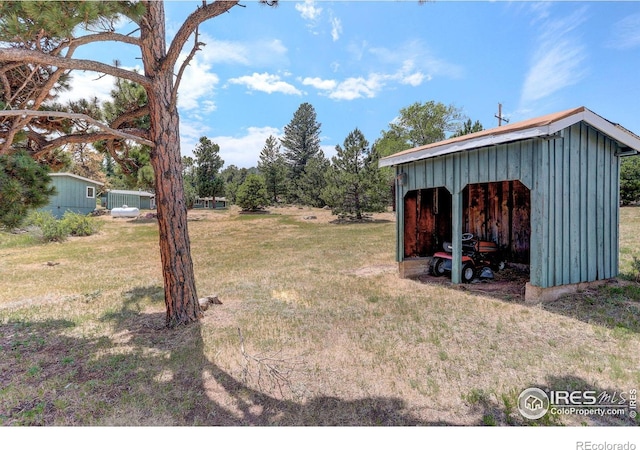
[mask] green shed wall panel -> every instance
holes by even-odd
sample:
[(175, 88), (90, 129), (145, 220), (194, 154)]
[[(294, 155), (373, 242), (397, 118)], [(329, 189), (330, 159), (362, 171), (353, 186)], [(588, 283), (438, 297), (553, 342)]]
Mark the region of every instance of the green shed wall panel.
[(81, 214), (88, 214), (96, 209), (96, 198), (87, 198), (86, 193), (86, 189), (89, 185), (94, 188), (94, 192), (97, 198), (97, 190), (99, 186), (82, 180), (64, 176), (55, 176), (51, 178), (51, 185), (56, 188), (56, 194), (50, 198), (47, 206), (40, 208), (43, 211), (50, 211), (56, 218), (61, 218), (67, 210), (69, 211)]
[(618, 274), (619, 168), (616, 143), (584, 123), (580, 123), (564, 130), (557, 139), (542, 141), (538, 157), (538, 169), (535, 185), (532, 191), (531, 285), (547, 287), (611, 278)]

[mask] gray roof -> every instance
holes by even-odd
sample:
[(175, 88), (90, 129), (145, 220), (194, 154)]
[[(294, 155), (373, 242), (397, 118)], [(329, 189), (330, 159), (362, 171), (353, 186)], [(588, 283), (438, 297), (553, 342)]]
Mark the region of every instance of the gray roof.
[(126, 190), (109, 190), (108, 193), (118, 194), (131, 195), (137, 195), (141, 197), (155, 197), (155, 194), (144, 191)]
[(75, 174), (64, 172), (60, 172), (58, 173), (50, 173), (49, 175), (53, 177), (69, 177), (73, 178), (90, 183), (102, 186), (104, 185), (104, 183), (99, 181), (94, 180), (80, 176)]

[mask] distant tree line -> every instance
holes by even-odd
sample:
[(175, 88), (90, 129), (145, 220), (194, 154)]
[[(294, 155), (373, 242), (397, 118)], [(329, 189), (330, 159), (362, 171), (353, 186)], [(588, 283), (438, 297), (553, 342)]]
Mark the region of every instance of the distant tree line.
[[(314, 107), (308, 103), (301, 104), (285, 127), (281, 139), (270, 135), (266, 140), (256, 167), (241, 170), (232, 165), (218, 173), (211, 173), (209, 177), (220, 179), (225, 183), (224, 191), (228, 202), (237, 204), (245, 209), (256, 209), (270, 205), (293, 204), (317, 207), (330, 207), (335, 214), (359, 220), (367, 213), (385, 210), (392, 202), (392, 174), (390, 169), (378, 167), (379, 158), (413, 147), (427, 144), (448, 138), (482, 130), (482, 125), (465, 117), (458, 108), (431, 101), (423, 103), (415, 103), (401, 110), (398, 119), (391, 124), (372, 145), (357, 127), (346, 136), (342, 144), (335, 147), (336, 155), (330, 159), (325, 156), (320, 144), (321, 125), (318, 121)], [(192, 186), (191, 191), (198, 192), (194, 169), (200, 166), (198, 159), (184, 158), (185, 183)]]
[[(268, 136), (255, 167), (241, 168), (234, 165), (224, 166), (220, 146), (203, 135), (193, 150), (193, 156), (183, 156), (182, 161), (186, 202), (189, 208), (193, 207), (197, 198), (225, 197), (228, 204), (236, 204), (245, 209), (257, 209), (272, 205), (292, 204), (316, 207), (330, 207), (335, 214), (361, 220), (366, 213), (385, 210), (392, 202), (392, 169), (378, 167), (379, 158), (413, 147), (480, 130), (482, 125), (465, 117), (458, 108), (431, 101), (411, 105), (402, 109), (397, 117), (372, 145), (357, 127), (346, 136), (343, 142), (335, 147), (335, 157), (327, 158), (320, 145), (321, 125), (318, 121), (314, 107), (309, 103), (301, 103), (280, 138)], [(42, 206), (53, 191), (45, 188), (48, 171), (67, 171), (105, 183), (105, 189), (154, 190), (154, 174), (150, 164), (150, 148), (120, 139), (86, 144), (72, 144), (48, 154), (46, 159), (26, 159), (20, 153), (0, 161), (0, 178), (4, 179), (0, 200), (3, 212), (2, 224), (17, 226), (28, 210)], [(100, 103), (97, 99), (76, 101), (58, 108), (87, 113), (110, 121), (129, 112), (144, 110), (147, 102), (146, 91), (134, 82), (119, 79), (111, 92), (111, 100)], [(131, 114), (131, 127), (148, 128), (148, 115)], [(14, 167), (20, 161), (20, 172)]]

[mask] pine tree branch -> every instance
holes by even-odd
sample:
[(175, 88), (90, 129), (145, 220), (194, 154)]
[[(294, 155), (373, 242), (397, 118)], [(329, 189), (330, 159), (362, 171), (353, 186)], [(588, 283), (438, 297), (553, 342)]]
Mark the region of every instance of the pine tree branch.
[(192, 33), (194, 33), (200, 24), (223, 13), (228, 11), (239, 3), (238, 0), (216, 0), (211, 3), (205, 4), (189, 15), (176, 34), (163, 60), (159, 69), (160, 71), (171, 70), (175, 65), (184, 46), (188, 40)]
[(24, 63), (32, 63), (55, 67), (70, 70), (85, 70), (103, 73), (135, 82), (147, 88), (151, 88), (151, 80), (148, 78), (138, 73), (95, 61), (79, 59), (73, 59), (66, 57), (52, 56), (38, 51), (18, 48), (4, 48), (0, 50), (0, 62), (15, 62), (20, 61)]
[(173, 87), (171, 98), (171, 109), (175, 108), (177, 101), (177, 96), (181, 80), (184, 72), (199, 49), (200, 50), (201, 46), (205, 45), (204, 43), (198, 42), (199, 35), (198, 31), (198, 27), (196, 27), (194, 41), (194, 45), (189, 54), (183, 62), (176, 77), (175, 83)]
[(98, 140), (113, 138), (118, 138), (132, 140), (147, 146), (154, 147), (155, 145), (152, 141), (140, 136), (138, 132), (125, 132), (114, 129), (84, 114), (48, 111), (18, 110), (12, 110), (10, 111), (0, 111), (0, 117), (20, 117), (24, 119), (28, 117), (48, 117), (65, 118), (77, 120), (82, 120), (91, 124), (103, 130), (103, 136), (94, 140), (91, 136), (97, 135), (97, 133), (82, 134), (76, 135), (69, 135), (54, 139), (47, 144), (47, 147), (51, 147), (51, 143), (60, 142), (55, 146), (60, 146), (67, 143), (78, 142), (74, 140), (67, 142), (63, 141), (66, 138), (76, 139), (76, 136), (84, 136), (88, 138), (84, 142), (94, 142)]
[(100, 42), (109, 41), (125, 43), (137, 46), (139, 46), (140, 42), (139, 38), (133, 36), (127, 35), (123, 35), (118, 33), (112, 32), (100, 32), (102, 33), (97, 33), (78, 37), (73, 39), (70, 43), (72, 45), (76, 48), (80, 46), (95, 42)]
[(113, 129), (119, 129), (120, 125), (134, 119), (142, 117), (149, 114), (149, 109), (148, 105), (144, 105), (132, 111), (127, 112), (120, 115), (114, 120), (112, 122), (109, 126)]

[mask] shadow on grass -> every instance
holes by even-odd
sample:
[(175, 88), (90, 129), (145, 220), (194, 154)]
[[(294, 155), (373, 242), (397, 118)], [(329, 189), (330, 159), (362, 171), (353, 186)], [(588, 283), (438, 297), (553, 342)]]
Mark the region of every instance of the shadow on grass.
[(588, 323), (605, 327), (622, 332), (640, 333), (640, 284), (631, 282), (612, 282), (612, 283), (591, 289), (587, 289), (579, 293), (564, 296), (554, 301), (542, 304), (541, 309), (563, 315)]
[(349, 401), (334, 397), (320, 396), (297, 400), (280, 398), (252, 387), (208, 359), (205, 352), (200, 323), (170, 331), (164, 328), (164, 313), (145, 313), (143, 304), (148, 298), (155, 299), (162, 290), (154, 285), (134, 289), (126, 293), (121, 310), (104, 314), (100, 320), (110, 328), (95, 337), (84, 330), (77, 330), (75, 323), (64, 320), (36, 321), (11, 321), (0, 325), (0, 344), (5, 355), (0, 364), (0, 425), (57, 425), (116, 425), (237, 426), (241, 425), (322, 426), (387, 426), (454, 425), (446, 423), (424, 423), (407, 411), (403, 400), (398, 398), (372, 397)]
[[(147, 286), (126, 291), (121, 309), (103, 315), (101, 321), (110, 328), (102, 334), (78, 329), (76, 323), (68, 320), (12, 321), (0, 324), (0, 395), (0, 425), (86, 426), (91, 425), (134, 426), (272, 426), (443, 426), (460, 424), (443, 421), (424, 421), (412, 414), (402, 399), (391, 397), (372, 397), (350, 400), (327, 396), (310, 396), (294, 399), (281, 397), (250, 385), (206, 357), (201, 324), (170, 330), (164, 328), (164, 312), (144, 313), (144, 303), (158, 300), (163, 290), (158, 286)], [(473, 390), (465, 398), (471, 412), (481, 418), (473, 425), (561, 425), (561, 418), (548, 415), (536, 421), (525, 420), (517, 411), (518, 392), (496, 394)], [(548, 377), (546, 386), (535, 386), (547, 390), (592, 390), (609, 394), (627, 392), (629, 387), (599, 387), (573, 376)], [(592, 416), (582, 421), (589, 425), (638, 425), (627, 417)]]
[[(587, 323), (601, 326), (620, 331), (626, 331), (634, 333), (640, 333), (640, 283), (618, 279), (613, 279), (608, 283), (600, 286), (584, 289), (577, 293), (563, 296), (556, 300), (541, 303), (534, 306), (546, 311), (566, 316)], [(515, 303), (524, 305), (524, 293), (525, 285), (528, 280), (528, 275), (514, 271), (507, 270), (495, 274), (495, 279), (484, 282), (457, 285), (453, 285), (448, 278), (425, 275), (419, 277), (418, 281), (424, 284), (433, 284), (446, 287), (457, 292), (467, 292), (473, 295), (487, 296), (511, 304)]]
[(343, 225), (360, 224), (378, 224), (391, 223), (395, 221), (385, 219), (380, 219), (366, 218), (358, 219), (342, 218), (338, 218), (328, 222), (331, 224)]

